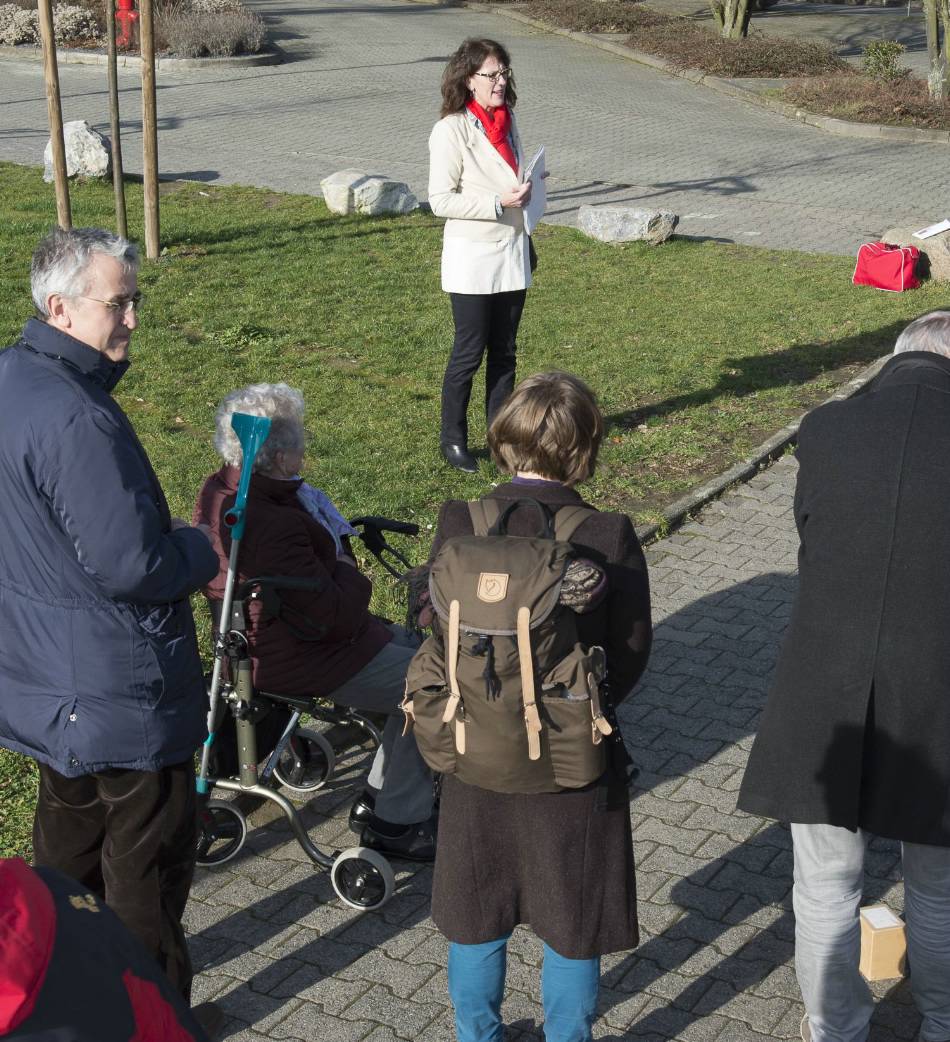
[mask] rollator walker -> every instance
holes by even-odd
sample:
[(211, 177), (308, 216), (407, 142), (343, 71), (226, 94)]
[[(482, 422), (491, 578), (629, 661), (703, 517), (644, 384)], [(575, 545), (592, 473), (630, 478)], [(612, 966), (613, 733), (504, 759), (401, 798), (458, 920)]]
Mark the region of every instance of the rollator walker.
[[(332, 775), (336, 760), (334, 747), (321, 732), (299, 727), (303, 714), (351, 732), (365, 735), (378, 747), (382, 737), (373, 720), (347, 707), (330, 705), (314, 697), (281, 695), (253, 690), (247, 635), (247, 605), (258, 600), (266, 616), (282, 618), (280, 590), (321, 591), (321, 580), (274, 576), (255, 577), (238, 584), (237, 567), (253, 463), (271, 428), (270, 418), (235, 413), (230, 421), (242, 447), (242, 465), (235, 503), (223, 519), (232, 535), (223, 601), (211, 605), (214, 618), (214, 663), (209, 692), (208, 736), (204, 743), (197, 783), (200, 804), (197, 864), (207, 866), (222, 864), (239, 854), (245, 843), (248, 829), (245, 815), (234, 802), (209, 798), (214, 788), (266, 799), (280, 807), (304, 853), (317, 865), (330, 871), (332, 888), (344, 903), (356, 909), (371, 910), (383, 906), (394, 893), (395, 877), (388, 860), (379, 852), (358, 846), (326, 853), (312, 842), (295, 806), (276, 786), (304, 796), (320, 789)], [(406, 568), (410, 562), (384, 539), (383, 531), (416, 536), (416, 525), (374, 517), (360, 517), (350, 522), (360, 530), (359, 538), (390, 573), (399, 578), (400, 574), (382, 555), (387, 552)], [(236, 777), (210, 777), (211, 752), (219, 728), (228, 710), (236, 724), (238, 773)], [(257, 724), (275, 705), (291, 709), (291, 716), (262, 768), (259, 764)]]

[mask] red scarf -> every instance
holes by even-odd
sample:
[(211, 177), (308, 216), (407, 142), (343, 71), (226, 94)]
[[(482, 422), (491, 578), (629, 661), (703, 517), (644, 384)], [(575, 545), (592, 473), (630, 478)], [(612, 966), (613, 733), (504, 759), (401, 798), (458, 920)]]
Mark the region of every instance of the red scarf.
[(478, 118), (484, 128), (490, 143), (494, 146), (500, 155), (517, 174), (518, 168), (518, 163), (509, 138), (512, 120), (511, 113), (507, 105), (496, 108), (491, 112), (487, 111), (476, 100), (472, 99), (467, 102), (467, 109)]

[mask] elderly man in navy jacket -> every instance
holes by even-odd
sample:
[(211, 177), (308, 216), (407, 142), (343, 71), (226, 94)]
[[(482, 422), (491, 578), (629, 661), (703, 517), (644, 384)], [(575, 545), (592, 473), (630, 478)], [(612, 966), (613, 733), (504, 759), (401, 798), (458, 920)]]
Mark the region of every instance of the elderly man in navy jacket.
[(218, 561), (205, 532), (171, 517), (162, 489), (129, 420), (110, 394), (128, 367), (129, 340), (138, 323), (137, 252), (128, 241), (98, 229), (55, 230), (40, 243), (32, 259), (32, 296), (39, 318), (28, 320), (18, 343), (0, 353), (0, 744), (37, 759), (41, 779), (34, 825), (35, 863), (60, 870), (102, 897), (157, 958), (172, 982), (188, 997), (192, 972), (180, 920), (192, 877), (196, 839), (193, 755), (204, 734), (205, 691), (188, 595), (217, 575)]

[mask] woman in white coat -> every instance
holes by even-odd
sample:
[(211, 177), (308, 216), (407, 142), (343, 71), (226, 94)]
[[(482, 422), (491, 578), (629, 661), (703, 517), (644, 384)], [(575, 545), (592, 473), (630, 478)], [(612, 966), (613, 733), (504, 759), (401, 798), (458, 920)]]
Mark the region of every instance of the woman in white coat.
[(520, 180), (524, 157), (513, 114), (516, 96), (509, 55), (503, 46), (493, 40), (470, 38), (452, 55), (443, 75), (441, 117), (430, 135), (429, 202), (435, 215), (446, 218), (441, 268), (442, 289), (450, 295), (456, 335), (442, 387), (440, 446), (445, 461), (462, 471), (475, 472), (478, 467), (468, 448), (467, 410), (473, 378), (486, 352), (486, 419), (489, 424), (515, 383), (516, 337), (527, 290), (531, 283), (530, 241), (524, 225), (522, 207), (530, 197), (531, 185)]

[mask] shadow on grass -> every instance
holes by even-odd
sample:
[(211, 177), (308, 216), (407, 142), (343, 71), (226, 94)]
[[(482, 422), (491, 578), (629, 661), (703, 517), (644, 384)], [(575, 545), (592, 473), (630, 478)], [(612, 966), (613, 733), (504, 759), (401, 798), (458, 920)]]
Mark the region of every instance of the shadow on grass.
[(863, 333), (832, 342), (795, 345), (784, 350), (768, 354), (723, 359), (721, 376), (715, 385), (606, 416), (607, 427), (625, 429), (635, 427), (652, 417), (711, 403), (720, 398), (734, 399), (777, 387), (802, 385), (824, 373), (860, 363), (869, 364), (892, 350), (897, 337), (907, 324), (903, 319), (870, 333)]

